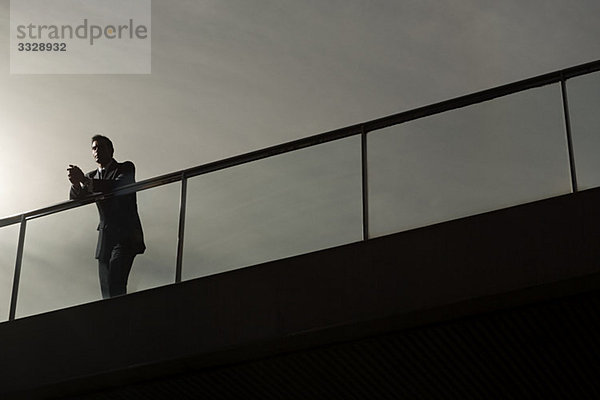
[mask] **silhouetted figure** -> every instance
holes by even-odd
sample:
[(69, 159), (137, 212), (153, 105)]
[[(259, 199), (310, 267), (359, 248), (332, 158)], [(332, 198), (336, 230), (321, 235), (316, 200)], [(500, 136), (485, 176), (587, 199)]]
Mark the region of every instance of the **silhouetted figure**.
[[(136, 193), (118, 196), (95, 202), (99, 212), (98, 239), (95, 257), (98, 259), (100, 285), (103, 298), (127, 294), (127, 281), (135, 256), (144, 252), (145, 248), (142, 228), (137, 210)], [(68, 178), (71, 183), (70, 199), (79, 199), (95, 193), (105, 193), (113, 191), (115, 188), (135, 182), (135, 165), (129, 161), (122, 163), (117, 162), (113, 157), (114, 150), (112, 142), (106, 136), (96, 135), (92, 138), (92, 154), (99, 168), (84, 175), (80, 168), (69, 164), (68, 173)]]

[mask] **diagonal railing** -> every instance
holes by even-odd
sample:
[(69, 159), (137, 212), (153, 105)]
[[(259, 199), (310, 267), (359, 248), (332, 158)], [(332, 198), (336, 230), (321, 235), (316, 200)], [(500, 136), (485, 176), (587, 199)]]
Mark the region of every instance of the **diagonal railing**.
[(15, 265), (9, 319), (15, 318), (27, 222), (34, 219), (79, 207), (114, 196), (137, 192), (176, 182), (181, 182), (177, 252), (176, 261), (175, 282), (180, 282), (182, 278), (182, 265), (186, 216), (187, 180), (193, 177), (237, 166), (352, 136), (361, 136), (362, 233), (363, 240), (369, 240), (369, 206), (367, 162), (367, 136), (375, 131), (391, 126), (480, 103), (542, 86), (559, 83), (561, 90), (572, 192), (576, 192), (578, 187), (571, 133), (569, 106), (566, 83), (568, 79), (600, 71), (600, 60), (560, 70), (433, 104), (342, 128), (240, 155), (155, 177), (118, 188), (112, 193), (92, 195), (84, 199), (66, 201), (20, 214), (0, 219), (0, 228), (11, 225), (20, 224), (19, 235)]

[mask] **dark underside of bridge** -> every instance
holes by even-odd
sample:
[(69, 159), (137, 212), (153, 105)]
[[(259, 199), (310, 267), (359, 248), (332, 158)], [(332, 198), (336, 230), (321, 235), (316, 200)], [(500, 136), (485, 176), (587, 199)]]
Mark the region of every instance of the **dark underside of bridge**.
[(386, 398), (429, 399), (452, 398), (600, 398), (600, 210), (600, 190), (594, 189), (295, 257), (98, 302), (0, 324), (1, 361), (0, 399), (66, 398), (95, 399), (347, 399)]

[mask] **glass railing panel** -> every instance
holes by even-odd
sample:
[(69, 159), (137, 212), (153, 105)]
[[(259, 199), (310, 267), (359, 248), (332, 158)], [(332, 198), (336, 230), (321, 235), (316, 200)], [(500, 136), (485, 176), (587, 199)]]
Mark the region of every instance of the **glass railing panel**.
[(518, 93), (482, 103), (368, 133), (369, 209), (371, 236), (379, 236), (570, 192), (570, 177), (560, 89), (560, 85), (556, 84)]
[(100, 299), (97, 262), (94, 257), (96, 247), (98, 218), (95, 204), (89, 205), (31, 220), (27, 223), (16, 316), (22, 317), (67, 307)]
[(180, 194), (181, 182), (174, 183), (143, 191), (137, 193), (138, 207), (143, 228), (146, 247), (144, 254), (138, 255), (135, 260), (128, 283), (128, 293), (174, 283), (175, 279), (175, 273)]
[(600, 159), (598, 155), (600, 151), (600, 72), (571, 79), (567, 81), (567, 88), (574, 154), (579, 189), (587, 189), (600, 186)]
[(362, 239), (360, 137), (351, 137), (196, 177), (189, 180), (183, 275), (184, 279), (189, 279), (357, 241)]
[(12, 286), (18, 241), (19, 229), (19, 225), (13, 225), (0, 228), (0, 322), (7, 321), (9, 316), (10, 304), (12, 292)]
[[(96, 229), (98, 222), (98, 213), (95, 204), (92, 204), (28, 221), (17, 308), (17, 317), (25, 316), (58, 309), (102, 299), (99, 281), (98, 264), (95, 255), (98, 233)], [(168, 284), (174, 282), (175, 268), (179, 201), (179, 191), (178, 184), (169, 184), (137, 193), (138, 208), (144, 232), (144, 240), (147, 247), (145, 253), (135, 257), (127, 285), (128, 293)]]

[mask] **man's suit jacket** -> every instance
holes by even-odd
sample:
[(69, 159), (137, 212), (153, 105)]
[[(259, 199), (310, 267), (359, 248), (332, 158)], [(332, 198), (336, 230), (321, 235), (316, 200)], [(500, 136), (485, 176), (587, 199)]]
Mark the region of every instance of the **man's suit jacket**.
[[(106, 261), (110, 259), (112, 250), (117, 246), (121, 252), (132, 254), (139, 254), (145, 252), (145, 247), (142, 228), (137, 209), (136, 193), (107, 198), (96, 202), (99, 214), (99, 222), (98, 229), (99, 233), (95, 257), (101, 260)], [(113, 159), (112, 163), (106, 168), (101, 179), (97, 169), (86, 174), (92, 181), (90, 186), (71, 185), (70, 198), (75, 199), (82, 198), (91, 194), (112, 192), (115, 188), (135, 182), (135, 165), (129, 161), (119, 163)]]

